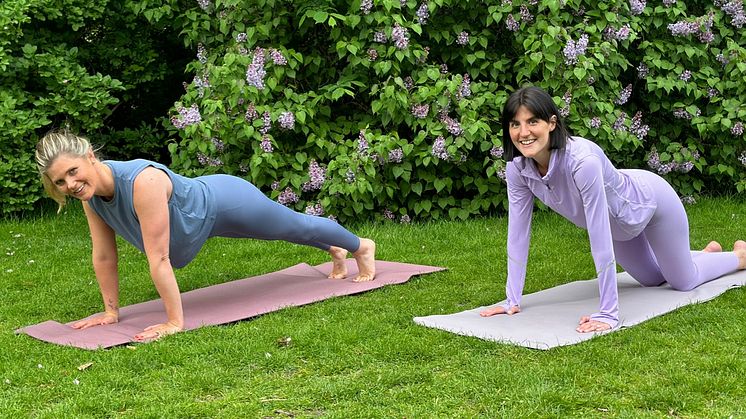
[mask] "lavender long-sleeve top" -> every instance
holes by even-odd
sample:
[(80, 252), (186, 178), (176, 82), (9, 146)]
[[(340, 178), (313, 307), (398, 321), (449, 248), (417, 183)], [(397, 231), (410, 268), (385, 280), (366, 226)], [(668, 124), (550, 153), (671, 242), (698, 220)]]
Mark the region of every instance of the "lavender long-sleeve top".
[(599, 280), (600, 302), (599, 312), (592, 314), (591, 319), (605, 322), (614, 327), (618, 324), (618, 300), (613, 242), (630, 240), (640, 234), (651, 218), (656, 208), (655, 196), (652, 190), (638, 175), (639, 170), (616, 170), (599, 146), (589, 140), (579, 137), (570, 137), (564, 149), (552, 150), (547, 174), (542, 177), (532, 159), (520, 156), (507, 164), (506, 175), (509, 203), (507, 300), (505, 308), (520, 304), (525, 280), (534, 197), (579, 227), (587, 229), (593, 258)]

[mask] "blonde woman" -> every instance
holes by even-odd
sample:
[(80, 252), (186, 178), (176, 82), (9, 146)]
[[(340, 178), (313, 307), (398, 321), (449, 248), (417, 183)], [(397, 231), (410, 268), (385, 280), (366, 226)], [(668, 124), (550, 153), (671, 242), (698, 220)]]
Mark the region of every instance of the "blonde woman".
[(333, 262), (332, 279), (341, 279), (347, 275), (345, 262), (348, 252), (352, 252), (360, 271), (354, 281), (369, 281), (375, 278), (375, 243), (371, 240), (357, 237), (332, 220), (299, 213), (269, 199), (252, 184), (240, 178), (227, 175), (214, 175), (191, 178), (178, 175), (159, 163), (145, 160), (117, 161), (100, 161), (87, 139), (67, 131), (54, 131), (45, 136), (37, 143), (35, 158), (45, 190), (62, 208), (68, 196), (81, 200), (91, 233), (93, 266), (106, 308), (103, 314), (74, 323), (73, 327), (80, 329), (117, 322), (119, 305), (118, 262), (115, 234), (119, 235), (146, 254), (153, 282), (165, 306), (168, 322), (150, 326), (133, 338), (137, 341), (147, 341), (183, 330), (184, 319), (179, 289), (173, 269), (187, 265), (197, 254), (207, 239), (214, 236), (281, 240), (313, 246), (329, 252)]

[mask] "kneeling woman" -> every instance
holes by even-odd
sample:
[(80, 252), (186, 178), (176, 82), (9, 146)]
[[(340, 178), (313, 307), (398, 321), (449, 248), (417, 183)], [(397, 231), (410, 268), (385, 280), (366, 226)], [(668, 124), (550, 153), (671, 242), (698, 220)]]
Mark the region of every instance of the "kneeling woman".
[(607, 330), (618, 324), (618, 302), (616, 272), (616, 262), (643, 286), (658, 286), (665, 282), (677, 290), (689, 290), (723, 275), (746, 267), (746, 242), (740, 240), (735, 243), (733, 252), (723, 252), (718, 242), (711, 242), (703, 253), (690, 253), (688, 218), (676, 193), (666, 181), (654, 173), (642, 170), (617, 170), (597, 144), (583, 138), (570, 137), (550, 96), (538, 87), (525, 87), (513, 93), (506, 103), (502, 118), (509, 205), (508, 240), (508, 269), (505, 304), (484, 310), (481, 316), (519, 313), (526, 271), (534, 196), (579, 227), (587, 229), (598, 278), (600, 294), (600, 308), (597, 313), (581, 316), (577, 332), (589, 332)]
[(116, 233), (146, 254), (152, 279), (165, 306), (168, 322), (150, 326), (135, 336), (135, 340), (148, 340), (180, 331), (184, 325), (181, 297), (173, 269), (185, 266), (194, 258), (206, 240), (214, 236), (281, 240), (318, 247), (329, 252), (333, 262), (332, 279), (341, 279), (347, 275), (345, 259), (349, 250), (355, 258), (360, 272), (355, 281), (373, 281), (375, 274), (375, 243), (371, 240), (357, 237), (332, 220), (299, 213), (269, 199), (250, 182), (228, 175), (216, 175), (188, 178), (176, 174), (163, 165), (145, 160), (119, 161), (102, 161), (97, 158), (89, 142), (85, 139), (65, 131), (51, 132), (41, 139), (36, 148), (36, 161), (46, 192), (63, 207), (69, 195), (82, 201), (91, 233), (93, 266), (105, 305), (104, 314), (77, 322), (72, 327), (83, 328), (117, 322), (119, 305)]

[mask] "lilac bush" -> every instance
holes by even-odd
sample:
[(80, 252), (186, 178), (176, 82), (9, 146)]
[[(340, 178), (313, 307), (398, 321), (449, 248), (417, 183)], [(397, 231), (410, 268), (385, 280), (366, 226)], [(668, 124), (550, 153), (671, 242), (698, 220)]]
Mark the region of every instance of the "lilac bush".
[[(745, 23), (742, 1), (623, 0), (611, 3), (508, 0), (475, 4), (456, 0), (383, 2), (360, 0), (348, 3), (324, 1), (299, 7), (293, 2), (272, 1), (263, 8), (254, 3), (211, 3), (206, 12), (194, 5), (192, 19), (182, 23), (186, 44), (199, 55), (187, 69), (193, 73), (184, 95), (174, 110), (174, 132), (181, 139), (170, 145), (174, 166), (189, 174), (224, 172), (243, 175), (275, 199), (300, 211), (319, 208), (343, 221), (367, 215), (389, 219), (462, 218), (506, 209), (505, 175), (499, 118), (508, 93), (525, 84), (539, 85), (553, 96), (572, 133), (595, 140), (620, 167), (649, 169), (666, 177), (682, 196), (697, 196), (715, 185), (727, 185), (735, 190), (746, 190), (746, 169), (739, 158), (746, 149), (743, 139), (746, 103), (745, 39), (738, 30)], [(213, 137), (225, 143), (221, 151), (209, 141)], [(197, 114), (181, 115), (194, 108)], [(271, 6), (272, 19), (264, 12)]]

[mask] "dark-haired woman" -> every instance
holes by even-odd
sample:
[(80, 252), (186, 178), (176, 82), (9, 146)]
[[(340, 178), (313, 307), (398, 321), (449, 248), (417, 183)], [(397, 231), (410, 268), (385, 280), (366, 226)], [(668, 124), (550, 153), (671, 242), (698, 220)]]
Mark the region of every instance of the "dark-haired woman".
[(618, 325), (618, 300), (616, 278), (616, 262), (643, 286), (656, 286), (667, 283), (676, 290), (690, 290), (706, 282), (746, 267), (746, 242), (740, 240), (735, 243), (733, 252), (723, 252), (718, 242), (710, 242), (703, 253), (691, 253), (689, 246), (689, 230), (687, 217), (678, 195), (666, 181), (654, 173), (642, 170), (617, 170), (598, 145), (584, 138), (570, 136), (551, 97), (538, 87), (524, 87), (512, 94), (505, 105), (502, 120), (509, 201), (507, 303), (481, 311), (482, 316), (518, 313), (525, 279), (534, 196), (579, 227), (587, 229), (599, 284), (600, 307), (598, 312), (588, 315), (583, 312), (576, 330), (584, 333), (611, 329)]

